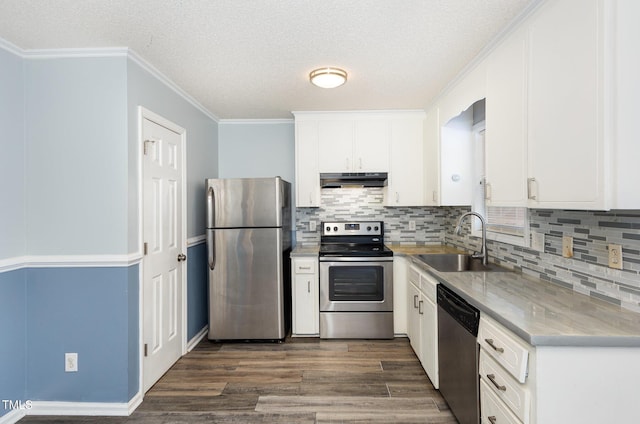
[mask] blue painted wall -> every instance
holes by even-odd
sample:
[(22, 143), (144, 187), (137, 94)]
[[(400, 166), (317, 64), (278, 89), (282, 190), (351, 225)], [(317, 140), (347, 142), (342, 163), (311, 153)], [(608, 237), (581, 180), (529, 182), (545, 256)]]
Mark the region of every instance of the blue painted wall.
[(126, 84), (126, 57), (81, 58), (25, 59), (26, 134), (25, 139), (27, 163), (26, 170), (26, 186), (27, 246), (29, 255), (122, 254), (127, 252), (127, 212), (128, 202)]
[[(128, 402), (131, 392), (137, 392), (138, 385), (137, 366), (129, 368), (130, 359), (135, 358), (132, 364), (137, 364), (137, 342), (131, 345), (131, 338), (137, 337), (138, 309), (130, 307), (138, 297), (137, 266), (133, 266), (131, 270), (119, 267), (107, 268), (35, 268), (26, 270), (27, 280), (27, 330), (26, 393), (27, 399), (38, 400), (88, 401), (97, 402)], [(64, 352), (78, 352), (78, 372), (68, 373), (64, 371)]]
[[(188, 190), (188, 238), (204, 234), (204, 178), (218, 176), (218, 130), (216, 121), (180, 96), (127, 57), (25, 58), (0, 46), (0, 123), (2, 127), (0, 165), (3, 205), (0, 209), (0, 261), (20, 266), (21, 257), (95, 255), (98, 260), (105, 255), (127, 256), (139, 250), (137, 106), (142, 105), (187, 129)], [(24, 268), (3, 272), (0, 264), (0, 322), (5, 326), (0, 352), (3, 369), (0, 381), (0, 398), (16, 400), (127, 402), (139, 392), (139, 311), (140, 269), (138, 265), (114, 267), (74, 267)], [(206, 325), (206, 251), (200, 243), (188, 249), (189, 337), (193, 336)], [(64, 373), (64, 352), (78, 352), (79, 373)], [(0, 416), (9, 412), (0, 407)]]
[(189, 247), (187, 257), (187, 301), (188, 305), (187, 314), (187, 340), (191, 340), (201, 330), (208, 325), (208, 279), (207, 250), (206, 243), (201, 243), (193, 246)]
[(244, 123), (239, 121), (224, 122), (220, 124), (219, 147), (219, 173), (221, 178), (265, 177), (280, 176), (293, 184), (295, 179), (295, 131), (293, 122), (276, 121), (272, 123), (261, 121)]
[[(0, 273), (0, 325), (2, 329), (2, 339), (0, 343), (0, 362), (1, 366), (0, 389), (0, 400), (26, 400), (26, 383), (25, 378), (27, 347), (26, 342), (26, 317), (27, 309), (26, 298), (25, 271), (21, 269)], [(0, 416), (10, 412), (0, 405)]]
[(21, 58), (0, 48), (0, 129), (0, 193), (2, 193), (2, 207), (0, 207), (0, 259), (24, 255), (26, 251), (25, 180), (25, 157), (24, 134), (25, 119), (24, 114), (24, 98), (23, 94), (24, 84), (23, 62)]

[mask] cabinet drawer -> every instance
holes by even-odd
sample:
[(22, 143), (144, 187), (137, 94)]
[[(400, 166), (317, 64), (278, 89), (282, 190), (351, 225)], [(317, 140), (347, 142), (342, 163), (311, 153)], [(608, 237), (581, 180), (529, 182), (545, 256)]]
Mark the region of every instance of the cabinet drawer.
[(479, 372), (482, 380), (487, 384), (497, 397), (503, 401), (524, 424), (529, 424), (530, 406), (530, 391), (524, 386), (520, 384), (482, 349), (480, 349), (480, 357)]
[(316, 268), (317, 260), (313, 259), (296, 259), (294, 262), (294, 273), (299, 274), (312, 274), (316, 272)]
[(417, 286), (420, 286), (420, 274), (419, 270), (412, 266), (410, 266), (408, 272), (408, 280)]
[(506, 407), (483, 380), (480, 380), (480, 387), (481, 413), (481, 420), (482, 424), (522, 424), (520, 420)]
[(524, 383), (527, 375), (528, 357), (528, 350), (525, 343), (501, 329), (500, 325), (490, 320), (485, 317), (481, 317), (480, 321), (478, 337), (478, 342), (486, 351), (490, 355), (512, 375), (520, 382)]
[(434, 278), (427, 274), (421, 273), (420, 276), (420, 282), (421, 290), (432, 302), (437, 303), (437, 298), (436, 294), (438, 282)]

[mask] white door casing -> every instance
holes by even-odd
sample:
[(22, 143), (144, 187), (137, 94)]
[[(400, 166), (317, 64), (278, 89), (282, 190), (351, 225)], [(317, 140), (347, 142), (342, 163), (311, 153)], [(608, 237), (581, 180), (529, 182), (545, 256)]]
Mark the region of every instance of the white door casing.
[(155, 383), (186, 351), (186, 265), (185, 184), (185, 131), (159, 116), (140, 107), (140, 138), (142, 169), (142, 235), (143, 241), (142, 282), (142, 382), (143, 393), (149, 390)]

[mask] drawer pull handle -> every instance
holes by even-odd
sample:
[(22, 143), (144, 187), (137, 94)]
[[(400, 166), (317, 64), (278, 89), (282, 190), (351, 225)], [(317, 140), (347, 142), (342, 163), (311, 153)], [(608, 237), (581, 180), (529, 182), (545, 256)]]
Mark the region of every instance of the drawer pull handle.
[(311, 270), (311, 266), (299, 266), (299, 269), (306, 270)]
[(493, 339), (485, 339), (485, 342), (492, 348), (496, 351), (500, 353), (504, 353), (504, 348), (498, 347), (495, 345)]
[(487, 377), (490, 381), (498, 390), (502, 391), (506, 391), (506, 386), (502, 385), (499, 384), (495, 379), (495, 375), (493, 374), (487, 374)]
[(489, 416), (487, 417), (490, 423), (492, 424), (496, 424), (497, 422), (497, 418), (494, 416)]
[(413, 304), (414, 302), (414, 308), (418, 308), (417, 299), (418, 299), (418, 295), (414, 295), (413, 300), (414, 300)]

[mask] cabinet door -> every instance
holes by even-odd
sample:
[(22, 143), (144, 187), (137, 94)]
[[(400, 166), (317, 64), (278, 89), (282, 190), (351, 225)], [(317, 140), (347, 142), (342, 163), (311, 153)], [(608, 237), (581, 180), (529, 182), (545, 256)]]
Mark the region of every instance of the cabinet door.
[(293, 328), (292, 330), (294, 335), (319, 335), (319, 318), (318, 305), (319, 301), (317, 288), (318, 288), (317, 274), (297, 274), (294, 276), (293, 299)]
[(423, 147), (424, 151), (423, 169), (424, 187), (424, 201), (426, 206), (437, 206), (440, 204), (439, 199), (440, 189), (439, 191), (440, 181), (440, 160), (439, 145), (440, 141), (439, 111), (439, 107), (434, 107), (429, 111), (424, 122), (424, 143)]
[(529, 34), (530, 46), (528, 107), (529, 194), (531, 207), (549, 208), (604, 209), (604, 112), (603, 19), (601, 11), (602, 0), (558, 0), (544, 4), (532, 21)]
[(527, 206), (526, 185), (527, 176), (526, 117), (526, 30), (521, 30), (510, 37), (492, 53), (487, 62), (487, 86), (485, 148), (487, 204), (493, 206)]
[(418, 358), (421, 359), (420, 338), (420, 320), (418, 310), (420, 297), (420, 293), (417, 287), (410, 281), (409, 282), (407, 292), (407, 334), (410, 340), (410, 344)]
[(319, 153), (319, 172), (352, 172), (353, 168), (353, 153), (354, 125), (352, 120), (348, 119), (342, 120), (319, 120), (318, 125)]
[(296, 152), (295, 166), (296, 176), (296, 207), (320, 207), (320, 186), (318, 164), (318, 126), (317, 121), (300, 121), (296, 120), (295, 128), (296, 132), (296, 138), (295, 142)]
[(421, 299), (422, 303), (421, 308), (422, 315), (420, 315), (421, 327), (421, 359), (422, 365), (435, 388), (439, 388), (438, 360), (437, 325), (437, 309), (436, 304), (427, 297), (422, 294)]
[(355, 133), (353, 163), (352, 167), (354, 172), (388, 172), (389, 168), (389, 155), (390, 123), (388, 119), (370, 119), (368, 120), (357, 120), (355, 123)]
[(390, 206), (424, 206), (423, 147), (423, 119), (419, 118), (411, 119), (394, 119), (391, 123), (391, 138), (389, 179), (385, 194), (385, 205)]
[(393, 308), (394, 312), (393, 316), (394, 320), (394, 334), (407, 334), (407, 293), (408, 277), (407, 272), (409, 267), (407, 259), (401, 256), (396, 255), (393, 259)]

